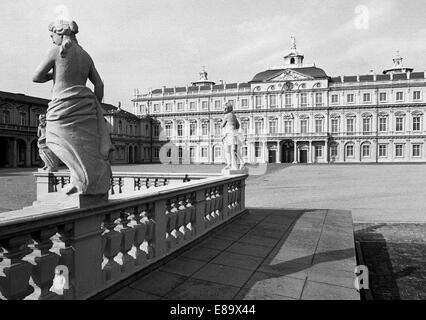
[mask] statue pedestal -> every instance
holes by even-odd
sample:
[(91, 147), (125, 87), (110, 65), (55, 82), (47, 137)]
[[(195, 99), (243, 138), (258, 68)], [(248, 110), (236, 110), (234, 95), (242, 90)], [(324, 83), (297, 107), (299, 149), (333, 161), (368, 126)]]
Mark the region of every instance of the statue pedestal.
[(88, 195), (76, 194), (68, 195), (60, 193), (52, 193), (46, 195), (34, 202), (33, 206), (39, 207), (45, 205), (56, 205), (60, 208), (71, 207), (75, 207), (80, 208), (89, 207), (93, 205), (99, 205), (103, 203), (108, 203), (108, 194), (102, 195)]
[(222, 171), (222, 175), (228, 176), (231, 175), (235, 175), (248, 174), (249, 172), (247, 168), (245, 169), (241, 169), (243, 170), (237, 169), (223, 169)]

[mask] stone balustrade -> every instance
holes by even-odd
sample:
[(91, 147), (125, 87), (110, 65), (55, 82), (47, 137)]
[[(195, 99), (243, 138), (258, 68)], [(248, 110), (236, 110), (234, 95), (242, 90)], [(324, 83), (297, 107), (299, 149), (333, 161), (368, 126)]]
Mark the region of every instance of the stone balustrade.
[[(245, 212), (245, 175), (214, 176), (181, 184), (152, 188), (148, 191), (111, 196), (108, 202), (83, 208), (75, 208), (47, 210), (41, 206), (34, 209), (0, 213), (0, 299), (13, 300), (51, 300), (59, 299), (74, 300), (87, 299), (118, 283), (158, 261), (182, 247), (188, 244), (232, 218)], [(53, 283), (59, 283), (64, 278), (64, 292), (51, 292)], [(63, 179), (59, 173), (56, 177)]]
[[(216, 174), (207, 174), (193, 173), (189, 174), (175, 173), (129, 173), (122, 172), (118, 173), (114, 173), (111, 182), (110, 195), (122, 194), (137, 191), (185, 182), (187, 182), (204, 179), (210, 177), (216, 177), (220, 175)], [(64, 187), (70, 183), (70, 175), (69, 171), (64, 171), (51, 173), (40, 171), (35, 173), (37, 188), (37, 200), (39, 201), (43, 199), (50, 193), (60, 192)]]

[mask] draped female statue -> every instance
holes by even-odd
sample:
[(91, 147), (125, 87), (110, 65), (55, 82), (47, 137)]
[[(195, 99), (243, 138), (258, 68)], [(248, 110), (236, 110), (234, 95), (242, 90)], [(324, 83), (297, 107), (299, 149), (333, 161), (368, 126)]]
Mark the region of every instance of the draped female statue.
[[(109, 155), (113, 148), (100, 104), (103, 98), (104, 85), (91, 57), (78, 43), (76, 36), (79, 30), (77, 24), (73, 21), (58, 20), (50, 24), (49, 29), (53, 44), (47, 56), (37, 69), (33, 78), (34, 82), (43, 83), (53, 80), (52, 100), (49, 104), (46, 116), (46, 146), (69, 168), (71, 175), (70, 184), (66, 189), (66, 194), (80, 193), (84, 195), (96, 195), (107, 194), (110, 187), (110, 180), (112, 175), (109, 160)], [(94, 93), (86, 85), (88, 79), (94, 84)]]

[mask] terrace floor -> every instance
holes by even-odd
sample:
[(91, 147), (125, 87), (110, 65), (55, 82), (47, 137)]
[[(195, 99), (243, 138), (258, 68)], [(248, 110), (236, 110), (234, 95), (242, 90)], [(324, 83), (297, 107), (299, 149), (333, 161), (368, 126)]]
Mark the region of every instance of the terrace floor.
[(268, 299), (281, 300), (339, 299), (356, 300), (360, 298), (354, 287), (355, 252), (354, 247), (352, 215), (348, 211), (328, 210), (289, 210), (251, 209), (249, 213), (226, 225), (204, 240), (182, 254), (151, 272), (138, 278), (106, 298), (112, 300), (130, 299), (135, 300), (204, 300), (208, 299), (217, 300), (264, 300)]

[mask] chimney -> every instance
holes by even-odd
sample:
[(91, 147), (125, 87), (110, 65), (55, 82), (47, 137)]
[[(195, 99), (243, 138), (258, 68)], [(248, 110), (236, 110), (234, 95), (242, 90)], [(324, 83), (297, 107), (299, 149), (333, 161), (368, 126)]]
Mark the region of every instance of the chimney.
[(411, 76), (411, 71), (408, 71), (407, 74), (407, 80), (410, 80)]
[(376, 82), (377, 80), (377, 75), (375, 72), (373, 75), (373, 81)]
[(357, 75), (357, 82), (360, 82), (360, 75)]
[(390, 80), (393, 80), (394, 76), (393, 78), (394, 74), (392, 73), (390, 73)]
[(341, 78), (341, 82), (344, 83), (344, 76), (341, 75), (340, 78)]

